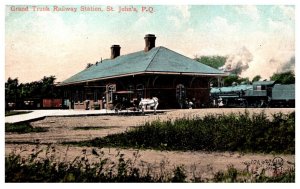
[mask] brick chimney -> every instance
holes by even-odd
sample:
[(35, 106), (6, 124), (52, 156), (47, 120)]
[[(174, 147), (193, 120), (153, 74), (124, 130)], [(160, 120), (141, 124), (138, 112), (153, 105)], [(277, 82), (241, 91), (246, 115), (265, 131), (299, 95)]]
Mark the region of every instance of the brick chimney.
[(155, 47), (155, 42), (156, 38), (154, 34), (148, 34), (144, 37), (145, 41), (145, 47), (144, 51), (147, 52), (151, 50), (151, 49)]
[(119, 56), (120, 56), (120, 51), (121, 47), (118, 45), (112, 45), (111, 48), (111, 59), (113, 59)]

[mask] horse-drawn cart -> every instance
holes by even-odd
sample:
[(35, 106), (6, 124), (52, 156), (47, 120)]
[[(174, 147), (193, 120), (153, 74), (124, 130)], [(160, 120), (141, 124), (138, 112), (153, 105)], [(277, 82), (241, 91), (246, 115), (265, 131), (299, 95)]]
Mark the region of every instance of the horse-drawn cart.
[(148, 108), (148, 107), (152, 107), (154, 111), (155, 115), (158, 105), (158, 98), (154, 97), (151, 99), (147, 99), (139, 98), (139, 99), (135, 97), (134, 91), (116, 91), (113, 93), (112, 100), (111, 109), (116, 111), (115, 112), (125, 111), (124, 110), (136, 112), (137, 111), (141, 111), (144, 115), (144, 110)]

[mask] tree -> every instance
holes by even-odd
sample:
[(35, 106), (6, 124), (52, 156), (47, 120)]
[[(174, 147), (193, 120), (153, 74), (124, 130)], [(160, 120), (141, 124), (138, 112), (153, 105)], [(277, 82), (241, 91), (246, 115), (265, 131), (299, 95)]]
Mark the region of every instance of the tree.
[(234, 82), (238, 84), (245, 83), (245, 84), (249, 84), (250, 82), (248, 77), (244, 78), (238, 76), (234, 74), (232, 74), (224, 78), (224, 86), (232, 86), (232, 85)]
[(240, 85), (242, 82), (248, 84), (250, 83), (250, 81), (248, 77), (244, 78), (239, 77), (238, 82)]
[(21, 83), (20, 85), (17, 78), (13, 79), (9, 78), (5, 84), (5, 99), (9, 100), (21, 98), (50, 98), (59, 97), (60, 95), (59, 89), (55, 88), (54, 81), (56, 80), (55, 76), (44, 76), (41, 80), (28, 83)]
[(226, 57), (220, 56), (201, 56), (199, 59), (196, 55), (195, 60), (197, 61), (204, 64), (217, 69), (225, 64), (226, 60)]
[(270, 78), (270, 80), (275, 81), (280, 84), (294, 84), (295, 82), (295, 76), (294, 72), (290, 71), (286, 72), (280, 73), (274, 73)]
[(261, 76), (260, 75), (256, 75), (252, 80), (252, 83), (260, 80), (261, 78)]
[(12, 79), (11, 80), (10, 76), (5, 84), (5, 96), (6, 106), (5, 106), (7, 109), (7, 103), (11, 102), (15, 103), (18, 108), (22, 107), (22, 103), (26, 100), (31, 99), (54, 98), (60, 98), (62, 97), (61, 93), (61, 89), (60, 89), (54, 85), (54, 81), (56, 80), (55, 76), (44, 76), (41, 80), (28, 83), (23, 83), (19, 84), (18, 78)]
[(54, 93), (54, 81), (56, 80), (55, 76), (51, 76), (47, 77), (45, 75), (41, 81), (41, 96), (45, 97), (46, 98), (51, 98), (57, 96)]
[(93, 64), (91, 63), (87, 63), (86, 68), (86, 69), (92, 66)]
[(224, 86), (232, 86), (232, 85), (234, 82), (239, 83), (239, 77), (236, 75), (230, 75), (224, 78)]
[(19, 83), (18, 78), (13, 79), (9, 77), (6, 83), (5, 84), (5, 98), (7, 101), (11, 101), (16, 102), (20, 95), (19, 88), (18, 89)]

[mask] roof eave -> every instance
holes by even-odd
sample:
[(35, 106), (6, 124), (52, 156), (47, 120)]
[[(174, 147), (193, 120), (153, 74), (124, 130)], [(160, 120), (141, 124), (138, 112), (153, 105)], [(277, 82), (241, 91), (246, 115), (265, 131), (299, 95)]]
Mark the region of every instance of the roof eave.
[(181, 75), (198, 76), (206, 76), (219, 77), (223, 77), (227, 76), (226, 73), (205, 73), (187, 72), (169, 72), (151, 71), (147, 71), (145, 72), (139, 72), (127, 74), (117, 75), (118, 76), (113, 76), (98, 78), (91, 79), (87, 80), (78, 81), (74, 82), (60, 83), (56, 86), (64, 86), (68, 85), (84, 83), (89, 82), (104, 80), (117, 78), (129, 76), (133, 76), (138, 75), (147, 74), (172, 75)]
[(155, 71), (148, 71), (144, 73), (149, 74), (157, 74), (172, 75), (182, 75), (197, 76), (214, 76), (221, 77), (225, 77), (228, 75), (225, 73), (209, 73), (193, 72), (171, 72)]
[(117, 78), (129, 76), (140, 75), (146, 73), (144, 72), (138, 72), (136, 73), (125, 74), (114, 76), (105, 77), (90, 79), (86, 80), (78, 81), (73, 82), (61, 83), (58, 85), (56, 86), (63, 86), (67, 85), (78, 84), (87, 82), (91, 82), (95, 81), (104, 80)]

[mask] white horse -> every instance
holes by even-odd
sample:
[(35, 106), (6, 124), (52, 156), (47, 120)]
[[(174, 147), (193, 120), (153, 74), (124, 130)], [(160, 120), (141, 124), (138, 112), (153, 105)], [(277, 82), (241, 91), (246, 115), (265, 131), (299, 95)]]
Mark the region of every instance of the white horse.
[(156, 114), (156, 111), (159, 103), (158, 102), (158, 98), (156, 97), (151, 98), (153, 99), (144, 99), (142, 98), (139, 104), (139, 108), (143, 109), (142, 110), (143, 115), (144, 113), (144, 111), (145, 107), (150, 106), (151, 108), (152, 106), (154, 110), (154, 114)]

